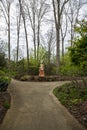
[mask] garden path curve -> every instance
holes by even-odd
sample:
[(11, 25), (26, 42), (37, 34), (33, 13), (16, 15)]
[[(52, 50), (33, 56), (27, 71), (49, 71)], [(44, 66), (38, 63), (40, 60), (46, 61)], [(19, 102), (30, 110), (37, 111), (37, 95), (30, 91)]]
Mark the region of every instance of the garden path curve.
[(0, 126), (0, 130), (84, 130), (86, 129), (82, 127), (74, 117), (69, 114), (65, 107), (63, 107), (52, 93), (53, 88), (54, 88), (57, 86), (59, 86), (65, 82), (23, 82), (12, 80), (9, 90), (11, 94), (12, 98), (11, 107), (8, 111), (2, 125)]

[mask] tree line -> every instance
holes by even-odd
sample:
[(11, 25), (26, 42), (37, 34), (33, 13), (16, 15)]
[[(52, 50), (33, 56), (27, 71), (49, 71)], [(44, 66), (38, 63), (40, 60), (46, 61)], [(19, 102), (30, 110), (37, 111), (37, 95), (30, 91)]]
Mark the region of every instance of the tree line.
[[(19, 58), (22, 53), (20, 51), (20, 40), (21, 30), (22, 26), (24, 29), (26, 48), (26, 68), (29, 69), (30, 65), (31, 59), (34, 59), (34, 63), (36, 64), (40, 64), (41, 60), (42, 61), (49, 65), (55, 63), (56, 69), (56, 74), (59, 74), (61, 66), (61, 56), (63, 57), (62, 60), (64, 63), (64, 59), (66, 43), (69, 43), (69, 46), (73, 47), (74, 43), (74, 39), (77, 35), (77, 33), (75, 30), (75, 28), (78, 24), (79, 19), (81, 19), (80, 14), (80, 12), (83, 7), (86, 3), (85, 1), (85, 3), (80, 0), (33, 0), (28, 0), (22, 1), (24, 0), (18, 0), (16, 7), (17, 12), (16, 13), (16, 29), (17, 33), (16, 38), (17, 36), (16, 47), (14, 57), (16, 57), (15, 60), (17, 64), (19, 62)], [(10, 66), (11, 58), (11, 46), (15, 43), (11, 43), (11, 5), (13, 1), (9, 0), (1, 0), (0, 3), (0, 12), (1, 16), (0, 17), (2, 17), (6, 20), (5, 21), (7, 28), (8, 38), (7, 45), (8, 63)], [(29, 35), (32, 35), (32, 41), (33, 45), (31, 50), (29, 47), (30, 45), (31, 44), (29, 40)], [(45, 34), (41, 33), (45, 31), (45, 25), (47, 28), (47, 25), (50, 26)], [(84, 14), (83, 19), (87, 18), (86, 17)]]

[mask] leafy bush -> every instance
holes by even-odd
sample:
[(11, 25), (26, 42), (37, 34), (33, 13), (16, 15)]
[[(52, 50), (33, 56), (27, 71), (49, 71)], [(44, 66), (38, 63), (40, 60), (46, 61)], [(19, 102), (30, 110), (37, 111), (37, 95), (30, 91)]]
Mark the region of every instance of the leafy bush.
[(57, 69), (55, 64), (51, 63), (47, 64), (45, 64), (45, 74), (48, 75), (56, 75), (56, 71)]
[(5, 72), (1, 70), (0, 71), (0, 76), (5, 76)]
[(4, 53), (0, 53), (0, 68), (4, 68), (2, 67), (6, 66), (6, 62), (5, 55)]
[(32, 75), (38, 75), (39, 73), (39, 66), (38, 65), (34, 66), (36, 65), (30, 65), (29, 68), (29, 73), (27, 74)]
[(80, 68), (83, 72), (83, 74), (84, 72), (86, 76), (87, 74), (87, 21), (83, 20), (78, 22), (78, 26), (75, 27), (75, 31), (79, 34), (79, 37), (76, 37), (73, 42), (73, 47), (72, 45), (69, 49), (69, 52), (71, 60), (71, 62), (75, 65), (80, 67)]
[(61, 62), (60, 73), (61, 75), (70, 76), (76, 76), (80, 74), (80, 70), (79, 67), (73, 64), (72, 63), (70, 60), (70, 58), (68, 54), (66, 54), (63, 59), (63, 63), (61, 58)]
[(10, 82), (10, 78), (6, 77), (0, 77), (0, 91), (6, 91)]
[(20, 80), (23, 81), (31, 81), (33, 77), (28, 75), (25, 75), (21, 77)]

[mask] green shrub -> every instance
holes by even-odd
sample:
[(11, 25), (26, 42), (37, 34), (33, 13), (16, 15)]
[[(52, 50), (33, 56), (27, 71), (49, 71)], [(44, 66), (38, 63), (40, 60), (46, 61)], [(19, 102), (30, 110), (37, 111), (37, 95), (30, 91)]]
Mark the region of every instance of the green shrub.
[(2, 51), (2, 54), (0, 51), (0, 68), (2, 68), (6, 66), (6, 62), (5, 55)]
[(7, 82), (9, 84), (11, 80), (10, 78), (5, 76), (4, 78), (4, 76), (0, 76), (0, 82)]
[(26, 75), (23, 76), (19, 79), (22, 81), (28, 81), (32, 80), (32, 76)]
[(0, 76), (5, 76), (5, 72), (1, 70), (0, 71)]
[(29, 72), (28, 70), (29, 73), (27, 74), (32, 75), (38, 75), (39, 73), (39, 66), (35, 65), (37, 66), (34, 65), (30, 65), (29, 68)]
[(77, 65), (76, 67), (72, 62), (71, 64), (70, 58), (68, 54), (66, 54), (63, 59), (63, 62), (61, 58), (60, 74), (62, 75), (69, 76), (78, 76), (80, 73), (80, 69)]
[(0, 77), (0, 92), (8, 91), (7, 90), (8, 86), (10, 82), (10, 78), (6, 77)]
[(47, 64), (45, 64), (44, 71), (45, 69), (45, 74), (48, 75), (56, 75), (56, 73), (57, 69), (55, 64), (51, 63)]

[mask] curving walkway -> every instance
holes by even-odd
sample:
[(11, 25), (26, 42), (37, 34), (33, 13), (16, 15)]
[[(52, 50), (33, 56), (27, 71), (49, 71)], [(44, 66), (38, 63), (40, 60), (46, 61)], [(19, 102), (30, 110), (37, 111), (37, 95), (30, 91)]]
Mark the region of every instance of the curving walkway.
[(64, 83), (62, 82), (23, 82), (12, 80), (9, 90), (12, 96), (12, 101), (11, 108), (7, 113), (2, 125), (0, 126), (0, 130), (87, 130), (81, 126), (68, 112), (57, 100), (53, 95), (52, 92), (53, 88), (62, 84)]

